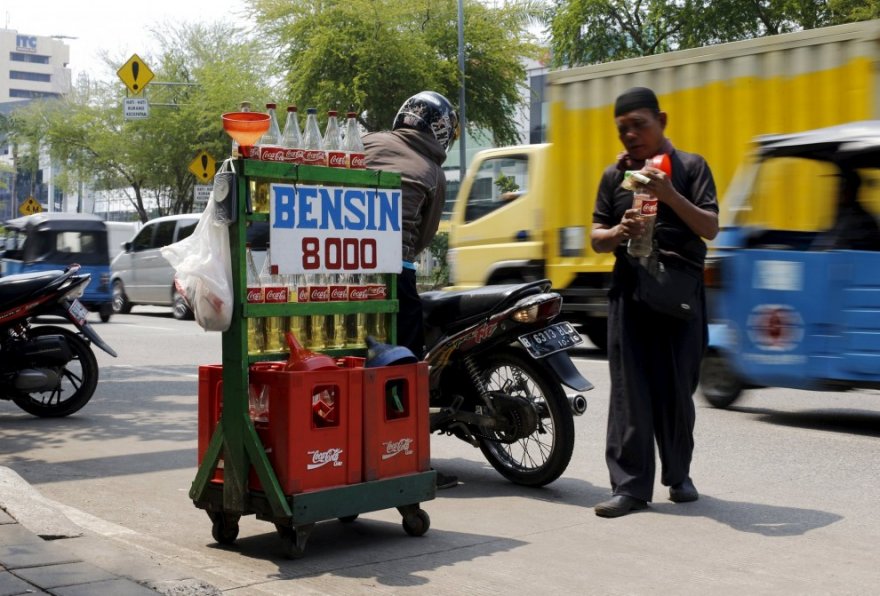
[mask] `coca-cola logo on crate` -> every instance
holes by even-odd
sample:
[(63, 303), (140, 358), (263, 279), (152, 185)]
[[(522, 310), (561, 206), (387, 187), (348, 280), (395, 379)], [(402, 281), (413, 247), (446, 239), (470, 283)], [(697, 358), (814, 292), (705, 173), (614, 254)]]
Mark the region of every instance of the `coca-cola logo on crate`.
[(349, 157), (350, 157), (350, 168), (355, 169), (366, 169), (366, 159), (365, 154), (357, 153), (351, 153)]
[(383, 300), (387, 298), (387, 288), (383, 285), (372, 285), (367, 288), (368, 295), (368, 299), (375, 300)]
[(306, 452), (312, 456), (312, 463), (307, 465), (307, 470), (313, 470), (324, 466), (331, 463), (335, 468), (343, 465), (341, 458), (343, 450), (339, 448), (331, 448), (323, 451), (319, 450), (313, 450)]
[(287, 287), (271, 287), (265, 289), (265, 302), (270, 303), (284, 303), (288, 302), (289, 296)]
[(311, 286), (309, 289), (309, 300), (312, 302), (324, 302), (329, 301), (330, 297), (330, 290), (329, 286)]
[(297, 302), (308, 302), (310, 296), (309, 287), (299, 287), (297, 290)]
[(349, 300), (349, 286), (330, 286), (330, 301), (345, 301)]
[(340, 152), (332, 151), (328, 153), (328, 163), (329, 167), (343, 168), (347, 168), (347, 156), (345, 152)]
[(246, 299), (248, 303), (262, 303), (265, 299), (263, 289), (260, 287), (247, 287), (247, 295)]
[(369, 295), (367, 286), (351, 286), (349, 290), (349, 301), (365, 301), (369, 299)]
[(259, 159), (263, 161), (278, 162), (284, 162), (286, 151), (283, 147), (271, 146), (261, 146), (259, 149)]
[(316, 150), (306, 150), (303, 152), (302, 163), (306, 165), (311, 165), (324, 166), (326, 163), (326, 154), (324, 151)]

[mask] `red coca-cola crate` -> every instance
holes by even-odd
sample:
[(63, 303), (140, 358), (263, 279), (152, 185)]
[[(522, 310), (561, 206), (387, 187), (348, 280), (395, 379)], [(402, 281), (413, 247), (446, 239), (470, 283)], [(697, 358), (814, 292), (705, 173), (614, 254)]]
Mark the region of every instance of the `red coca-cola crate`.
[[(339, 369), (293, 372), (270, 370), (251, 370), (249, 383), (259, 388), (265, 385), (269, 388), (268, 425), (258, 431), (284, 494), (291, 494), (360, 482), (362, 478), (362, 368), (339, 368)], [(259, 490), (252, 480), (251, 487)]]
[(364, 479), (368, 481), (426, 471), (430, 469), (430, 449), (428, 367), (425, 362), (411, 364), (364, 369)]
[(199, 383), (198, 404), (198, 463), (201, 464), (204, 456), (220, 417), (222, 409), (222, 365), (203, 365), (198, 368)]

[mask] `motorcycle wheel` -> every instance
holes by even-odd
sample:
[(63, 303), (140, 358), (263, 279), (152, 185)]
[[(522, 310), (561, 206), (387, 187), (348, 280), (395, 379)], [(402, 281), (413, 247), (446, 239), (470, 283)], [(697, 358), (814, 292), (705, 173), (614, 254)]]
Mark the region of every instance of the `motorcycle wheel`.
[(561, 386), (552, 376), (532, 360), (513, 352), (502, 352), (484, 357), (479, 364), (489, 391), (503, 391), (508, 394), (528, 398), (537, 408), (540, 419), (538, 429), (530, 435), (511, 443), (480, 439), (480, 449), (491, 465), (503, 476), (514, 483), (526, 486), (541, 487), (557, 479), (565, 470), (570, 461), (574, 445), (574, 423), (568, 400)]
[(31, 329), (31, 336), (63, 335), (74, 357), (63, 368), (59, 386), (51, 391), (30, 393), (13, 398), (14, 403), (29, 414), (40, 417), (63, 417), (74, 413), (82, 408), (91, 398), (97, 386), (99, 371), (96, 358), (89, 344), (80, 336), (64, 328), (52, 326), (42, 326)]

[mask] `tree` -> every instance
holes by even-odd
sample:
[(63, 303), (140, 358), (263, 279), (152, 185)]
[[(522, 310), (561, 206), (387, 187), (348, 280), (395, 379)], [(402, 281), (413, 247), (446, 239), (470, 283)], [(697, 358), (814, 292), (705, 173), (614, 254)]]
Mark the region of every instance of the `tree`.
[(878, 17), (880, 13), (879, 0), (750, 0), (556, 0), (546, 16), (552, 37), (553, 65), (558, 67), (598, 63), (746, 39)]
[[(304, 0), (295, 3), (283, 0), (250, 0), (250, 11), (268, 44), (277, 48), (277, 59), (285, 73), (284, 82), (287, 93), (301, 105), (359, 111), (361, 123), (369, 130), (388, 129), (402, 101), (419, 91), (428, 89), (440, 92), (457, 104), (460, 79), (458, 64), (457, 1), (451, 0)], [(476, 0), (467, 0), (464, 5), (465, 64), (468, 124), (491, 132), (495, 144), (511, 144), (519, 141), (513, 115), (521, 106), (521, 87), (525, 79), (524, 58), (537, 58), (540, 50), (526, 26), (541, 14), (538, 3), (522, 1), (508, 2), (499, 7), (490, 7)]]
[(120, 84), (80, 84), (65, 98), (33, 102), (12, 115), (10, 127), (13, 138), (22, 140), (37, 139), (37, 143), (28, 145), (31, 156), (40, 141), (49, 148), (51, 157), (67, 166), (68, 175), (63, 179), (70, 190), (75, 182), (84, 179), (97, 190), (127, 188), (129, 199), (143, 222), (148, 219), (145, 194), (157, 199), (160, 215), (192, 211), (193, 205), (192, 193), (195, 180), (187, 168), (200, 149), (204, 149), (219, 158), (228, 155), (231, 141), (223, 131), (220, 116), (223, 112), (235, 111), (241, 99), (260, 100), (268, 95), (267, 57), (257, 42), (246, 39), (242, 30), (230, 25), (166, 24), (153, 31), (163, 49), (159, 56), (144, 57), (156, 76), (144, 92), (150, 103), (150, 115), (148, 119), (125, 121), (122, 112), (124, 89)]

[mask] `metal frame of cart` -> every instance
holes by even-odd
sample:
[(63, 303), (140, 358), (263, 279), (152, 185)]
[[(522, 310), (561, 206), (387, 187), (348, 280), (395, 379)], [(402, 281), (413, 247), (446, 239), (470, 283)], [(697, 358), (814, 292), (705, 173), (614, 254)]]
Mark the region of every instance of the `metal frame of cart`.
[[(248, 304), (242, 300), (246, 289), (245, 252), (246, 227), (248, 222), (269, 221), (268, 213), (249, 213), (251, 181), (298, 182), (390, 189), (400, 188), (400, 174), (368, 170), (351, 170), (245, 160), (237, 161), (238, 199), (230, 231), (231, 257), (234, 304), (232, 325), (222, 334), (223, 398), (222, 413), (189, 493), (196, 507), (206, 510), (212, 522), (212, 535), (220, 544), (231, 544), (237, 539), (239, 518), (254, 513), (257, 518), (274, 523), (281, 537), (286, 554), (291, 557), (301, 556), (315, 522), (337, 518), (343, 521), (353, 520), (358, 514), (395, 507), (401, 512), (404, 531), (417, 537), (428, 530), (430, 519), (419, 503), (435, 498), (435, 472), (429, 471), (288, 495), (282, 489), (248, 412), (249, 365), (254, 362), (285, 357), (286, 353), (249, 355), (247, 348), (247, 319), (254, 317), (285, 316), (305, 316), (315, 314), (392, 313), (397, 311), (396, 290), (392, 275), (386, 275), (390, 299), (363, 302), (262, 304)], [(248, 487), (248, 474), (252, 466), (264, 491), (254, 491)], [(333, 355), (363, 354), (364, 349), (326, 350)], [(389, 317), (389, 338), (397, 337), (395, 317)], [(223, 483), (212, 480), (222, 457)]]

